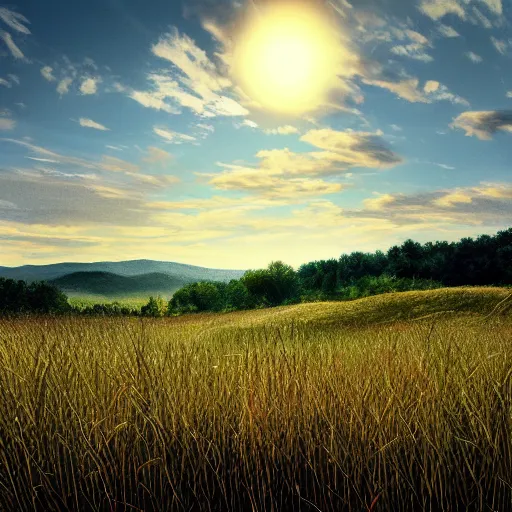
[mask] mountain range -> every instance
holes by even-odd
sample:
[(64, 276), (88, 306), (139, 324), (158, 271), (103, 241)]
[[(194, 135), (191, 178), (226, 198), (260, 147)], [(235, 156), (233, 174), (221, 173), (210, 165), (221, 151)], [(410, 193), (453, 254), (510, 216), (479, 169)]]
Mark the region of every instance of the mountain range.
[(61, 263), (45, 265), (26, 265), (18, 267), (0, 267), (0, 277), (28, 281), (48, 281), (54, 284), (70, 296), (91, 295), (96, 295), (108, 298), (116, 298), (126, 296), (159, 294), (168, 296), (185, 284), (203, 280), (227, 282), (241, 277), (245, 271), (239, 270), (212, 269), (178, 263), (148, 260), (133, 260), (129, 261), (84, 263)]

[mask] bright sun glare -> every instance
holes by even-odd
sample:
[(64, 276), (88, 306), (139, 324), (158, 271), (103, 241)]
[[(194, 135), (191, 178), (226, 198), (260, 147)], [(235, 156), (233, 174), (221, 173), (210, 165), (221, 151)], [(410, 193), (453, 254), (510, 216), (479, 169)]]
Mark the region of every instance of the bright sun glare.
[(239, 35), (234, 54), (234, 70), (245, 92), (265, 108), (271, 110), (291, 114), (298, 114), (314, 110), (324, 101), (328, 91), (336, 79), (338, 41), (335, 30), (326, 17), (311, 6), (299, 5), (295, 2), (264, 7)]

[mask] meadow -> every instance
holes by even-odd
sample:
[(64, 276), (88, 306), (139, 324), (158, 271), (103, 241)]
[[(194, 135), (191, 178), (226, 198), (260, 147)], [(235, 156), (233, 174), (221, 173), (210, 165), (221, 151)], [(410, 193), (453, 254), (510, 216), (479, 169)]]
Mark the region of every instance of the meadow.
[(288, 511), (506, 511), (512, 509), (512, 298), (510, 288), (462, 288), (382, 295), (350, 302), (303, 304), (243, 312), (187, 315), (158, 319), (136, 318), (39, 317), (0, 318), (0, 511)]

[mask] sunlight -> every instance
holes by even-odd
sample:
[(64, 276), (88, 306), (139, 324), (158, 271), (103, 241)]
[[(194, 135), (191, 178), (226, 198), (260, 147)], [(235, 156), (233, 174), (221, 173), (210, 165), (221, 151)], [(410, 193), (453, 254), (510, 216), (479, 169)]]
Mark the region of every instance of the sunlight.
[(258, 12), (258, 16), (249, 23), (240, 34), (234, 52), (234, 72), (245, 92), (266, 109), (291, 114), (299, 114), (314, 110), (325, 101), (328, 92), (335, 82), (340, 47), (335, 28), (324, 14), (310, 6), (287, 3), (267, 7)]

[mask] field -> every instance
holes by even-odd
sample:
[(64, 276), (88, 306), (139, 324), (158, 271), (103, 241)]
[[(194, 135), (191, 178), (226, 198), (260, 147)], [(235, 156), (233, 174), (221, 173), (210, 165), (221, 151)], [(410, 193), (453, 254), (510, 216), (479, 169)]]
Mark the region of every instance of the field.
[(507, 511), (512, 509), (512, 290), (493, 288), (462, 288), (384, 295), (347, 303), (314, 303), (248, 312), (196, 315), (162, 319), (60, 317), (50, 318), (0, 319), (0, 510), (13, 511), (290, 511)]
[[(97, 304), (110, 304), (117, 301), (121, 306), (141, 310), (139, 309), (149, 301), (149, 296), (140, 295), (124, 296), (114, 299), (110, 296), (77, 294), (77, 295), (68, 292), (69, 302), (73, 307), (83, 308)], [(166, 296), (162, 294), (162, 298), (167, 302), (170, 298), (170, 296)]]

